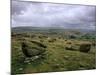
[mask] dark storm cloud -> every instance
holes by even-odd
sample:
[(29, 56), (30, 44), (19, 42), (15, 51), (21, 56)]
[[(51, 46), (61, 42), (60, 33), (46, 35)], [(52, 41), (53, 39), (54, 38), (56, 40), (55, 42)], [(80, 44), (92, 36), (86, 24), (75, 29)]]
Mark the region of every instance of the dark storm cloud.
[(59, 4), (45, 3), (28, 2), (24, 2), (12, 1), (12, 25), (13, 27), (18, 26), (28, 26), (43, 27), (56, 27), (71, 28), (82, 28), (95, 29), (95, 25), (96, 19), (95, 20), (96, 13), (95, 11), (96, 7), (94, 6), (78, 5)]

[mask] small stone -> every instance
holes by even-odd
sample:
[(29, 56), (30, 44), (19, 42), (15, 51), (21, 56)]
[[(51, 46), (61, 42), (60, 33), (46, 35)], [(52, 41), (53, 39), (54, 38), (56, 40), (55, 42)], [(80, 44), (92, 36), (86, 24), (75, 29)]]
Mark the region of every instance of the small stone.
[(36, 59), (40, 57), (39, 56), (35, 56)]
[(69, 56), (64, 56), (64, 59), (68, 60)]
[(27, 64), (32, 64), (30, 62)]
[(53, 67), (55, 68), (59, 68), (60, 64), (54, 64)]
[(23, 68), (19, 68), (19, 70), (23, 70)]
[(35, 56), (33, 57), (32, 57), (31, 61), (33, 61), (41, 57), (39, 56)]
[(31, 61), (34, 61), (36, 59), (32, 58)]
[(57, 59), (54, 59), (54, 61), (57, 61)]
[(29, 63), (30, 61), (29, 60), (25, 60), (24, 63)]

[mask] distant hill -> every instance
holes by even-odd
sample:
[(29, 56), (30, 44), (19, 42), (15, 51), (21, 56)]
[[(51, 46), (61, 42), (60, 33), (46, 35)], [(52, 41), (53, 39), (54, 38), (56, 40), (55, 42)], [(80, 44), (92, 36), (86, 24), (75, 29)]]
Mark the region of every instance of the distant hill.
[(59, 28), (53, 27), (31, 27), (25, 26), (27, 27), (14, 27), (10, 28), (12, 29), (12, 32), (20, 33), (21, 32), (70, 32), (68, 31), (73, 32), (77, 32), (75, 31), (79, 32), (86, 33), (91, 33), (95, 34), (96, 31), (95, 30), (85, 29), (69, 29), (65, 28), (67, 29), (63, 28), (61, 28), (57, 27)]

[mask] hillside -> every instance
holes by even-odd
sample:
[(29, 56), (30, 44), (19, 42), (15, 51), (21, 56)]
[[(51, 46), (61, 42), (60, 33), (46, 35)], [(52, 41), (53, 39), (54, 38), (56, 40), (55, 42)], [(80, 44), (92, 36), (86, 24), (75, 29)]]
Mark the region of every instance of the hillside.
[[(63, 71), (83, 70), (85, 70), (95, 69), (96, 67), (96, 50), (95, 35), (95, 31), (91, 30), (86, 30), (74, 29), (70, 29), (52, 28), (48, 28), (30, 27), (14, 27), (16, 28), (12, 28), (12, 74), (16, 74), (31, 73), (48, 72)], [(30, 57), (26, 57), (23, 52), (22, 44), (23, 42), (25, 43), (27, 47), (25, 47), (29, 52), (31, 47), (31, 50), (33, 50), (33, 54), (36, 56)], [(38, 55), (36, 50), (35, 52), (35, 48), (41, 50), (42, 48), (40, 47), (44, 45), (45, 46), (44, 51), (43, 55), (42, 53), (41, 55), (41, 51)], [(88, 44), (88, 49), (87, 47)], [(81, 48), (82, 46), (82, 50)]]

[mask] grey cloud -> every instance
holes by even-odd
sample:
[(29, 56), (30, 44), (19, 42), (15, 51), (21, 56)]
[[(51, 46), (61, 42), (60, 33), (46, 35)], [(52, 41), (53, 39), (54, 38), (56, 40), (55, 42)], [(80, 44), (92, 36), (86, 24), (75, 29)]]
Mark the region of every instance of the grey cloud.
[(11, 10), (12, 15), (16, 15), (14, 14), (18, 15), (21, 14), (21, 11), (25, 11), (27, 6), (26, 7), (27, 4), (23, 2), (20, 2), (20, 3), (17, 1), (12, 1), (11, 8), (12, 12)]
[(96, 11), (96, 7), (94, 6), (79, 5), (75, 5), (61, 4), (45, 3), (29, 2), (24, 2), (12, 1), (12, 25), (13, 27), (18, 26), (28, 26), (43, 27), (59, 27), (74, 28), (72, 27), (79, 28), (86, 28), (95, 29), (95, 24), (96, 20), (95, 18), (96, 14), (95, 9)]

